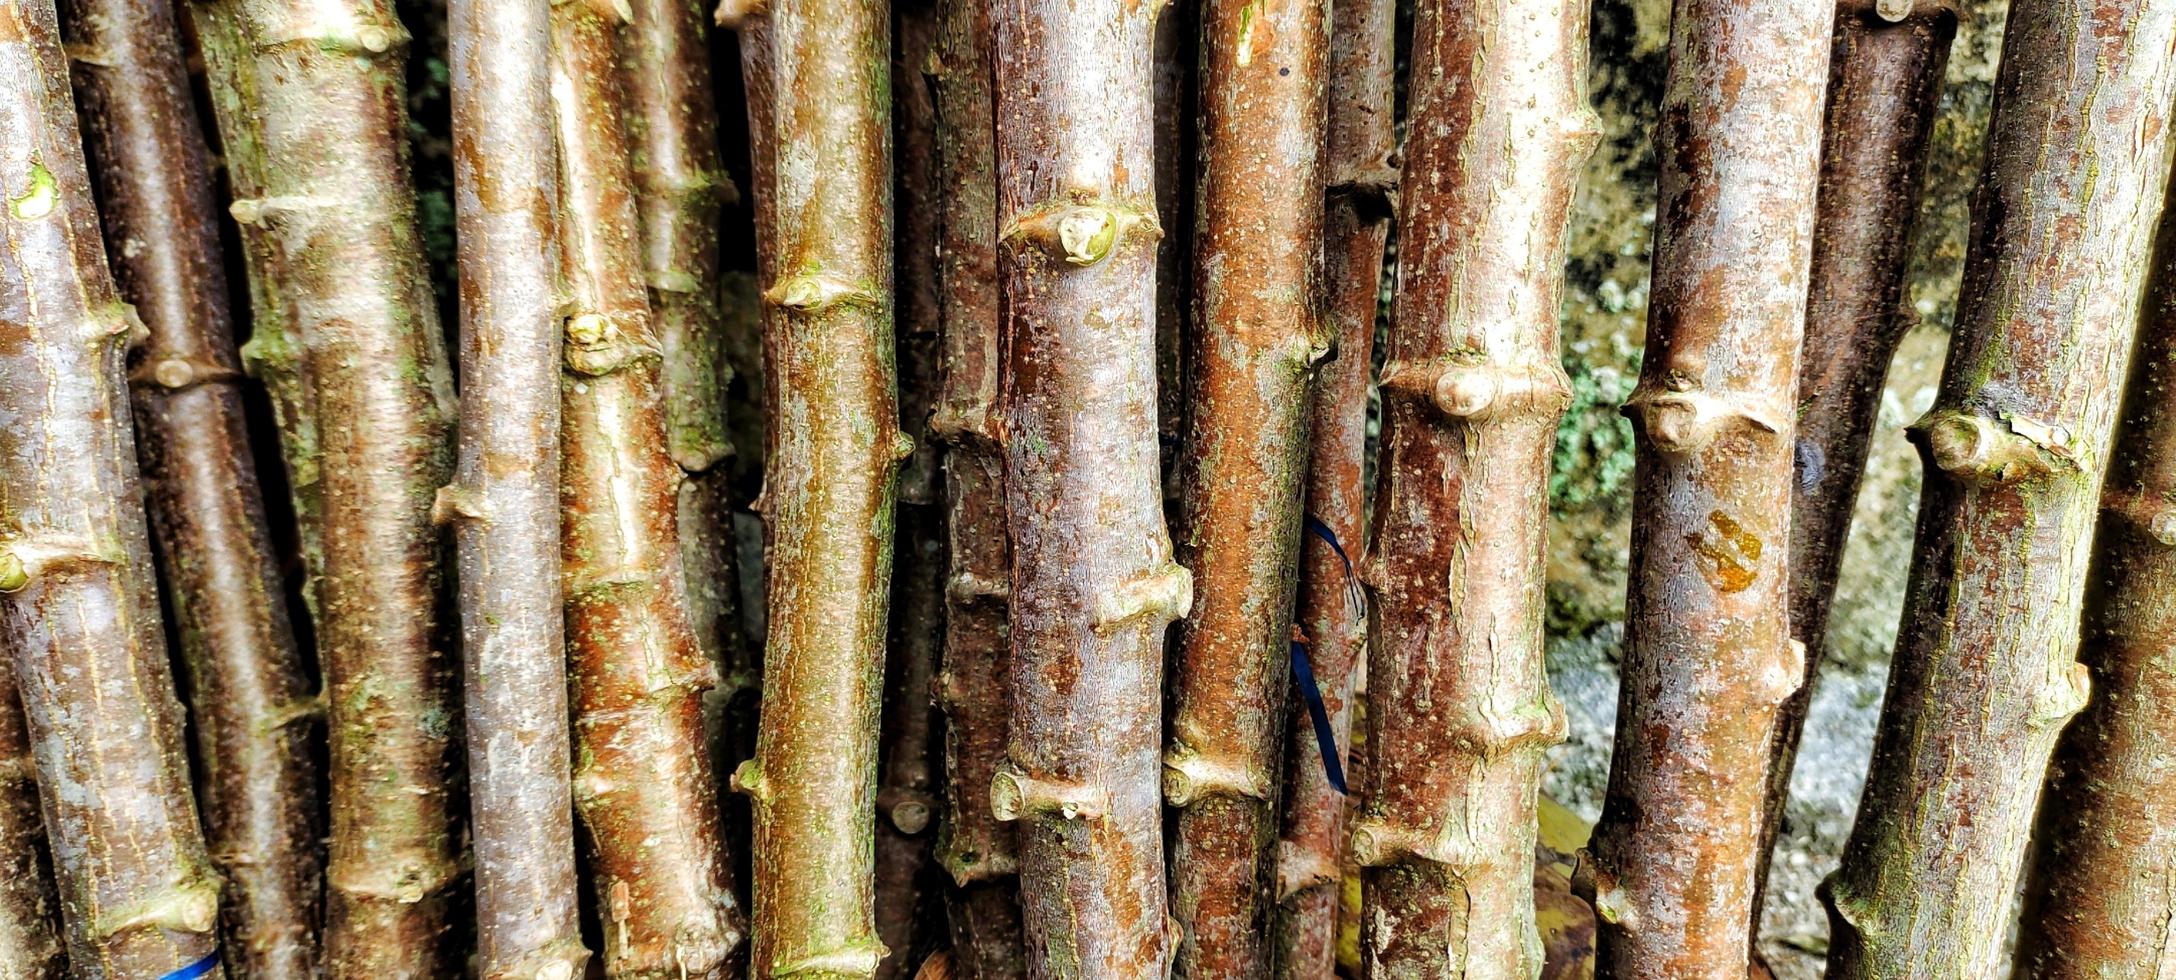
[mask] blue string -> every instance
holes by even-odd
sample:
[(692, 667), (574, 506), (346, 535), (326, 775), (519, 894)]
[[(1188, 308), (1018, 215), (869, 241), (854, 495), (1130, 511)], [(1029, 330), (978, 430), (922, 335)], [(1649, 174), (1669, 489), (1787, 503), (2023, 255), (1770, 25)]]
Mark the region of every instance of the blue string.
[(1343, 562), (1348, 577), (1353, 574), (1352, 562), (1331, 528), (1313, 514), (1305, 514), (1304, 519), (1306, 528), (1326, 542)]
[(210, 975), (219, 966), (220, 954), (215, 950), (196, 962), (182, 967), (163, 976), (158, 980), (195, 980)]
[(1341, 794), (1348, 794), (1335, 735), (1319, 686), (1311, 667), (1305, 645), (1297, 639), (1291, 642), (1290, 651), (1293, 671), (1312, 720), (1326, 777), (1330, 785)]

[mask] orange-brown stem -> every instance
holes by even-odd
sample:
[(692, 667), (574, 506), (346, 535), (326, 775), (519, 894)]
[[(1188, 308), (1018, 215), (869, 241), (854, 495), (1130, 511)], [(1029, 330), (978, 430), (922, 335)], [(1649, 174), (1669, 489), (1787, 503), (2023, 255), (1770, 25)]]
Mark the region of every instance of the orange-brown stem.
[(1912, 429), (1927, 466), (1913, 567), (1868, 781), (1839, 870), (1825, 886), (1833, 927), (1828, 975), (1837, 980), (1991, 975), (1996, 972), (2047, 762), (2064, 725), (2088, 700), (2089, 670), (2076, 661), (2079, 625), (2104, 472), (2150, 259), (2154, 217), (2162, 208), (2171, 158), (2166, 132), (2176, 88), (2176, 4), (2166, 0), (2074, 0), (2017, 6), (2009, 19), (1956, 326), (1935, 405)]

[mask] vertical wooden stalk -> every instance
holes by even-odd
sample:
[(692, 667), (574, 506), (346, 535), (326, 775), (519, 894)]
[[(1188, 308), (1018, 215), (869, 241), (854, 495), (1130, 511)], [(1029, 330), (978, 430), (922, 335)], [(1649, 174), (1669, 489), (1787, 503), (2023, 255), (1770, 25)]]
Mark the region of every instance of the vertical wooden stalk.
[(1174, 562), (1163, 514), (1156, 432), (1156, 240), (1152, 39), (1157, 6), (1128, 0), (1023, 0), (999, 5), (994, 44), (1003, 397), (1007, 522), (1014, 549), (1011, 579), (1012, 720), (1007, 760), (992, 782), (992, 810), (1000, 820), (1017, 820), (1024, 920), (1034, 958), (1029, 975), (1041, 978), (1160, 977), (1170, 961), (1158, 779), (1165, 628), (1192, 605), (1191, 574)]
[(319, 507), (318, 644), (326, 678), (332, 808), (326, 943), (327, 966), (337, 975), (428, 976), (452, 967), (442, 948), (460, 875), (455, 788), (456, 719), (448, 625), (442, 622), (443, 546), (430, 514), (431, 496), (450, 473), (453, 391), (415, 219), (406, 137), (404, 54), (407, 35), (384, 0), (355, 0), (323, 6), (286, 0), (244, 0), (240, 11), (255, 75), (256, 135), (264, 158), (259, 196), (237, 198), (230, 209), (239, 223), (264, 228), (279, 258), (271, 278), (288, 340), (300, 346), (308, 402), (321, 419), (341, 420), (317, 429)]
[(715, 684), (715, 673), (691, 626), (678, 534), (681, 468), (672, 461), (661, 359), (648, 302), (635, 190), (615, 46), (620, 14), (580, 2), (552, 7), (551, 102), (559, 138), (560, 252), (570, 300), (563, 346), (561, 456), (559, 504), (565, 617), (575, 721), (574, 796), (586, 833), (603, 934), (603, 961), (607, 977), (684, 979), (720, 977), (743, 936), (719, 824), (717, 787), (704, 739), (702, 692)]
[(2176, 89), (2176, 3), (2169, 0), (2072, 0), (2015, 7), (2005, 30), (2005, 48), (1957, 323), (1935, 407), (1912, 428), (1928, 467), (1911, 579), (1869, 778), (1841, 866), (1825, 888), (1834, 926), (1828, 976), (1839, 979), (1985, 975), (1994, 973), (2048, 758), (2064, 725), (2087, 701), (2089, 670), (2074, 660), (2103, 472), (2150, 258), (2153, 219), (2162, 207), (2171, 154), (2165, 134)]
[(1807, 652), (1804, 683), (1780, 708), (1770, 769), (1752, 927), (1757, 934), (1768, 869), (1787, 800), (1789, 784), (1826, 641), (1827, 619), (1888, 368), (1898, 345), (1916, 320), (1905, 291), (1907, 266), (1920, 205), (1929, 142), (1958, 15), (1948, 0), (1885, 6), (1860, 0), (1837, 6), (1798, 398), (1796, 459), (1797, 489), (1793, 496), (1789, 580), (1791, 632)]
[(324, 861), (317, 816), (321, 790), (312, 748), (316, 709), (287, 610), (247, 435), (207, 156), (181, 59), (173, 10), (168, 0), (88, 0), (70, 5), (68, 19), (86, 140), (103, 194), (103, 216), (117, 283), (150, 330), (129, 378), (143, 438), (138, 447), (163, 571), (171, 594), (194, 713), (204, 821), (214, 861), (229, 884), (223, 914), (229, 965), (239, 977), (300, 978), (317, 976)]
[(37, 782), (29, 733), (14, 678), (14, 666), (5, 658), (0, 658), (0, 962), (9, 971), (0, 973), (11, 980), (62, 980), (67, 964), (56, 927), (57, 913), (48, 859), (48, 846), (38, 808)]
[(756, 754), (733, 775), (734, 787), (752, 800), (755, 822), (753, 977), (865, 978), (873, 975), (885, 951), (874, 932), (872, 889), (879, 700), (892, 555), (894, 470), (913, 446), (898, 430), (891, 306), (889, 19), (877, 0), (819, 4), (808, 0), (772, 3), (761, 29), (768, 47), (772, 130), (764, 136), (775, 189), (767, 223), (766, 361), (770, 368), (772, 435), (764, 495), (771, 536), (764, 688)]
[[(264, 387), (276, 424), (303, 569), (302, 594), (314, 622), (319, 615), (318, 590), (322, 567), (320, 457), (315, 413), (307, 383), (301, 339), (290, 325), (280, 286), (283, 276), (283, 255), (270, 224), (240, 223), (237, 230), (243, 253), (251, 319), (249, 338), (238, 351), (243, 368)], [(269, 165), (264, 150), (261, 95), (253, 39), (245, 18), (246, 0), (190, 0), (186, 5), (218, 132), (218, 155), (230, 200), (262, 200), (265, 196), (265, 174)]]
[(1558, 358), (1557, 322), (1565, 228), (1577, 174), (1597, 139), (1598, 124), (1585, 98), (1585, 5), (1565, 0), (1497, 0), (1466, 10), (1431, 1), (1415, 12), (1410, 134), (1403, 178), (1397, 312), (1381, 380), (1387, 411), (1367, 578), (1377, 595), (1378, 637), (1368, 656), (1371, 783), (1352, 831), (1353, 860), (1363, 869), (1363, 963), (1374, 977), (1526, 976), (1543, 965), (1531, 893), (1537, 788), (1546, 749), (1564, 737), (1563, 711), (1548, 689), (1542, 662), (1547, 481), (1555, 430), (1570, 395)]
[(1187, 335), (1193, 289), (1192, 269), (1199, 142), (1200, 8), (1196, 3), (1164, 4), (1155, 23), (1153, 39), (1155, 196), (1157, 223), (1164, 231), (1157, 244), (1157, 413), (1160, 460), (1168, 516), (1177, 512), (1180, 493), (1180, 459), (1187, 415)]
[[(1339, 749), (1349, 748), (1354, 678), (1367, 644), (1365, 610), (1356, 602), (1351, 561), (1359, 563), (1366, 509), (1364, 477), (1372, 345), (1385, 247), (1390, 228), (1389, 194), (1395, 177), (1388, 160), (1395, 146), (1393, 103), (1395, 10), (1391, 0), (1333, 3), (1327, 66), (1327, 117), (1324, 168), (1328, 191), (1324, 236), (1324, 307), (1336, 344), (1335, 358), (1321, 368), (1318, 395), (1309, 426), (1313, 446), (1305, 485), (1306, 513), (1331, 531), (1351, 554), (1342, 555), (1318, 534), (1302, 535), (1296, 617)], [(1273, 939), (1275, 976), (1292, 980), (1314, 980), (1334, 974), (1336, 917), (1345, 852), (1346, 794), (1329, 782), (1311, 717), (1294, 701), (1287, 726)]]
[(734, 701), (752, 699), (757, 683), (752, 651), (740, 639), (738, 570), (732, 536), (733, 493), (727, 460), (735, 453), (727, 423), (727, 395), (733, 376), (719, 292), (721, 219), (724, 207), (737, 197), (719, 155), (704, 6), (701, 0), (632, 0), (632, 23), (620, 32), (633, 167), (641, 219), (643, 261), (657, 343), (662, 354), (668, 452), (686, 475), (678, 490), (678, 530), (688, 612), (696, 637), (718, 672), (718, 683), (703, 695), (703, 712), (714, 772), (728, 772), (741, 758), (731, 745), (728, 711)]
[(1323, 67), (1327, 40), (1326, 9), (1313, 0), (1212, 0), (1203, 8), (1202, 169), (1194, 260), (1195, 324), (1189, 336), (1180, 562), (1191, 570), (1200, 591), (1180, 627), (1171, 683), (1172, 718), (1162, 777), (1165, 800), (1176, 809), (1170, 856), (1173, 911), (1180, 927), (1176, 972), (1188, 978), (1259, 978), (1269, 974), (1268, 924), (1275, 897), (1277, 813), (1314, 370), (1331, 349), (1321, 316)]
[(890, 62), (893, 114), (895, 296), (899, 407), (902, 430), (913, 439), (913, 454), (902, 463), (898, 482), (894, 572), (883, 703), (876, 829), (876, 917), (878, 936), (890, 951), (877, 974), (883, 980), (912, 976), (924, 954), (940, 943), (931, 934), (935, 910), (933, 846), (940, 761), (934, 679), (944, 636), (946, 548), (938, 445), (927, 430), (938, 383), (938, 250), (941, 201), (937, 200), (935, 106), (927, 71), (933, 58), (937, 26), (934, 0), (900, 0), (891, 10), (896, 46)]
[(562, 333), (589, 335), (564, 315), (557, 234), (558, 177), (548, 65), (552, 28), (547, 0), (453, 0), (450, 7), (451, 105), (455, 139), (455, 197), (461, 273), (461, 401), (459, 459), (454, 481), (437, 495), (439, 516), (455, 525), (458, 551), (480, 964), (487, 980), (574, 980), (588, 961), (576, 924), (566, 658), (564, 654), (559, 503)]
[(1770, 744), (1779, 705), (1802, 684), (1803, 652), (1789, 634), (1787, 578), (1798, 362), (1804, 321), (1833, 6), (1801, 0), (1760, 0), (1747, 4), (1680, 0), (1674, 8), (1668, 84), (1657, 143), (1662, 169), (1649, 330), (1640, 383), (1624, 408), (1640, 433), (1627, 639), (1609, 794), (1581, 876), (1598, 915), (1599, 972), (1621, 978), (1743, 978), (1748, 968)]
[(161, 976), (203, 963), (218, 976), (216, 923), (220, 886), (199, 831), (161, 623), (123, 371), (126, 347), (141, 323), (116, 293), (105, 260), (53, 5), (47, 0), (0, 1), (0, 259), (0, 648), (11, 654), (36, 766), (42, 813), (60, 886), (72, 974), (80, 980), (124, 980)]
[(2176, 215), (2163, 215), (2136, 354), (2104, 486), (2093, 563), (2087, 586), (2080, 659), (2091, 672), (2092, 698), (2057, 743), (2046, 793), (2062, 804), (2041, 809), (2017, 956), (2018, 976), (2042, 980), (2107, 980), (2163, 974), (2176, 965), (2176, 942), (2167, 925), (2176, 915), (2176, 834), (2176, 798), (2169, 783), (2176, 759), (2168, 735), (2176, 726), (2176, 523), (2176, 297)]
[(1006, 522), (999, 386), (1000, 357), (991, 10), (982, 0), (940, 0), (935, 80), (938, 185), (942, 213), (938, 271), (942, 346), (941, 385), (929, 432), (945, 447), (944, 472), (949, 542), (944, 654), (935, 692), (945, 716), (946, 807), (936, 854), (955, 884), (948, 897), (954, 968), (968, 980), (1015, 980), (1025, 975), (1014, 828), (994, 817), (990, 785), (1004, 757), (1010, 708), (1009, 583), (1010, 546)]

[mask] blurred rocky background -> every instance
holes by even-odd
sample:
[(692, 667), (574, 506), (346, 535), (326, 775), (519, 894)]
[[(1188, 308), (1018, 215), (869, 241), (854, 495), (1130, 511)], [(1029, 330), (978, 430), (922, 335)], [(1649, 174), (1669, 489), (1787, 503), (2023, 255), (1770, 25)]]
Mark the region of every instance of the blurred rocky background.
[[(1610, 757), (1622, 636), (1633, 462), (1631, 430), (1616, 409), (1636, 381), (1646, 319), (1657, 168), (1651, 138), (1663, 87), (1670, 0), (1593, 0), (1591, 95), (1603, 121), (1605, 137), (1587, 168), (1573, 217), (1563, 331), (1575, 400), (1560, 432), (1551, 487), (1550, 648), (1552, 679), (1570, 714), (1571, 739), (1557, 750), (1544, 792), (1590, 822), (1599, 814)], [(1828, 925), (1814, 888), (1833, 869), (1850, 826), (1870, 751), (1908, 570), (1920, 478), (1920, 465), (1902, 430), (1932, 403), (1954, 310), (2007, 0), (1968, 0), (1948, 70), (1911, 274), (1911, 300), (1919, 320), (1893, 362), (1842, 572), (1827, 653), (1774, 867), (1761, 948), (1780, 980), (1819, 977)]]

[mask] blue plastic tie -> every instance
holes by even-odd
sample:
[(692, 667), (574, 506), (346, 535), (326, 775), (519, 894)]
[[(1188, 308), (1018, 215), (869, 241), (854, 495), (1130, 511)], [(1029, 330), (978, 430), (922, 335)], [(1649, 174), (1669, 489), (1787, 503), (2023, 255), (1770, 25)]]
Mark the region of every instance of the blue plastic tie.
[(1294, 639), (1290, 647), (1292, 668), (1301, 693), (1311, 717), (1327, 781), (1341, 794), (1348, 794), (1334, 731), (1304, 643)]
[(159, 980), (195, 980), (210, 975), (219, 967), (220, 955), (216, 950), (197, 961), (173, 971), (163, 976)]

